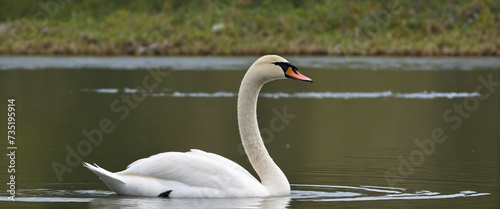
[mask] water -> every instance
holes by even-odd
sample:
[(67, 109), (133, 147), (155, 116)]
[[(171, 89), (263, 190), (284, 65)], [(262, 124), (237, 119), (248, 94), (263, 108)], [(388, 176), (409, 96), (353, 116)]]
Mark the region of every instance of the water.
[[(99, 58), (0, 57), (0, 105), (5, 108), (0, 121), (1, 133), (6, 139), (8, 98), (15, 98), (16, 112), (16, 145), (15, 174), (16, 202), (8, 202), (9, 162), (5, 157), (0, 158), (0, 177), (3, 186), (0, 192), (0, 207), (73, 208), (155, 208), (168, 206), (174, 208), (198, 207), (213, 208), (272, 208), (351, 207), (494, 208), (500, 206), (500, 114), (499, 109), (500, 85), (485, 85), (489, 80), (500, 82), (500, 61), (496, 58), (359, 58), (287, 57), (301, 72), (314, 80), (313, 84), (287, 80), (268, 83), (262, 90), (258, 111), (259, 122), (268, 151), (292, 183), (292, 194), (287, 197), (228, 199), (169, 199), (120, 196), (111, 191), (91, 172), (79, 165), (79, 159), (97, 164), (111, 171), (119, 171), (135, 160), (165, 151), (187, 151), (194, 148), (216, 153), (231, 159), (255, 174), (241, 149), (236, 122), (236, 95), (242, 76), (256, 57), (245, 57)], [(99, 145), (84, 146), (89, 140), (82, 132), (99, 129), (102, 120), (110, 121), (115, 129), (104, 134)], [(293, 116), (274, 125), (283, 129), (272, 129), (270, 122), (284, 112)], [(152, 92), (144, 89), (145, 76), (150, 85), (157, 84)], [(8, 145), (5, 141), (2, 150), (8, 153)], [(53, 166), (58, 167), (60, 174), (55, 173)], [(123, 98), (138, 102), (127, 103)]]

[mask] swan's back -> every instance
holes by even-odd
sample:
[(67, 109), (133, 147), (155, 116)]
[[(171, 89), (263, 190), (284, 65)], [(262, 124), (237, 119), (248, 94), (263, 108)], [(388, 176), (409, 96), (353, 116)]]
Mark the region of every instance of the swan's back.
[[(219, 155), (194, 149), (189, 152), (170, 152), (162, 153), (146, 158), (137, 160), (129, 165), (126, 170), (115, 173), (109, 173), (114, 176), (107, 178), (100, 177), (109, 187), (118, 193), (127, 195), (142, 196), (157, 196), (162, 193), (172, 190), (169, 194), (169, 197), (258, 197), (267, 196), (266, 191), (260, 182), (241, 166)], [(119, 181), (115, 181), (118, 177)]]

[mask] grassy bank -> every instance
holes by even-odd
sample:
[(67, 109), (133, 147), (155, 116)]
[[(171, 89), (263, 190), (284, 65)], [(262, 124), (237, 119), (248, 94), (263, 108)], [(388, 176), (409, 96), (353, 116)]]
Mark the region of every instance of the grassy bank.
[(286, 55), (402, 55), (425, 56), (500, 56), (500, 2), (493, 0), (446, 1), (405, 0), (383, 1), (368, 0), (350, 1), (289, 1), (281, 0), (267, 1), (249, 0), (227, 1), (218, 0), (202, 1), (157, 0), (153, 1), (120, 1), (114, 0), (102, 1), (92, 0), (82, 1), (58, 0), (38, 1), (20, 1), (6, 0), (0, 2), (0, 54), (31, 55), (232, 55), (255, 55), (272, 53)]

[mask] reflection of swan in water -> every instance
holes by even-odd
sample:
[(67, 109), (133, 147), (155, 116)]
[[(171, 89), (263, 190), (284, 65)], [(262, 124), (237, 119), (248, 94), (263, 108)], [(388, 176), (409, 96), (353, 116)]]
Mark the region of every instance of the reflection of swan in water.
[(241, 166), (219, 155), (198, 150), (192, 150), (186, 153), (176, 152), (168, 152), (155, 155), (148, 158), (138, 160), (129, 165), (125, 171), (113, 173), (99, 167), (84, 163), (86, 167), (100, 177), (109, 188), (120, 194), (139, 196), (184, 197), (213, 197), (217, 198), (232, 197), (258, 197), (281, 196), (290, 194), (290, 185), (285, 175), (275, 163), (266, 150), (259, 131), (256, 115), (256, 108), (259, 91), (264, 84), (273, 80), (289, 78), (303, 81), (312, 82), (312, 80), (300, 74), (296, 67), (280, 56), (268, 55), (260, 58), (252, 64), (242, 80), (238, 97), (238, 123), (243, 146), (252, 165), (262, 182), (260, 182)]
[(133, 197), (115, 196), (117, 197), (95, 198), (90, 203), (90, 208), (159, 208), (235, 208), (263, 208), (276, 209), (285, 208), (289, 207), (290, 197), (288, 196), (261, 198), (155, 198)]

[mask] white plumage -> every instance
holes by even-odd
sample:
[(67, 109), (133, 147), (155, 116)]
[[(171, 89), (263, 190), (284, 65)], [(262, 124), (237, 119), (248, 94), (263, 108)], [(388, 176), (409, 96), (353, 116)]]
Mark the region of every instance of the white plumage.
[(138, 196), (190, 197), (226, 198), (231, 197), (256, 197), (279, 196), (290, 194), (290, 188), (287, 178), (274, 162), (266, 150), (259, 131), (256, 116), (257, 96), (262, 86), (269, 81), (278, 79), (289, 78), (311, 82), (313, 81), (297, 72), (296, 67), (290, 64), (284, 58), (274, 55), (268, 55), (260, 58), (250, 67), (243, 79), (238, 97), (238, 122), (243, 145), (251, 163), (262, 181), (260, 182), (241, 166), (230, 160), (219, 155), (194, 149), (187, 152), (168, 152), (159, 154), (133, 162), (124, 171), (113, 173), (97, 166), (84, 162), (83, 165), (93, 172), (111, 189), (119, 194)]
[(263, 188), (262, 184), (246, 170), (239, 165), (219, 155), (198, 150), (193, 149), (189, 152), (170, 152), (162, 153), (146, 158), (138, 160), (129, 165), (126, 170), (120, 172), (114, 173), (109, 172), (95, 165), (95, 166), (85, 163), (84, 165), (100, 177), (106, 184), (111, 189), (120, 194), (138, 196), (156, 196), (166, 191), (176, 189), (168, 196), (173, 197), (237, 197), (260, 196), (267, 196), (266, 194), (262, 194)]

